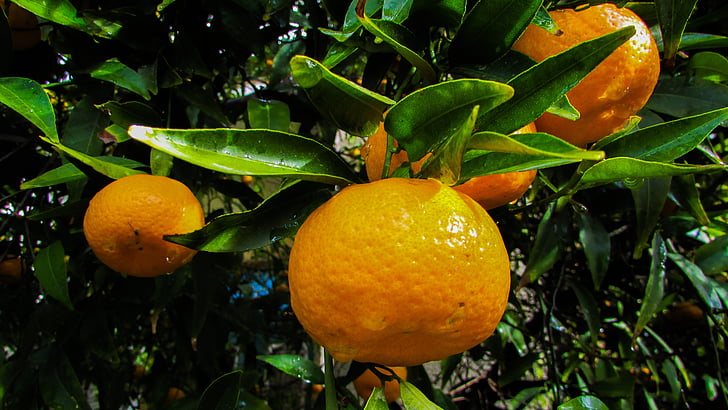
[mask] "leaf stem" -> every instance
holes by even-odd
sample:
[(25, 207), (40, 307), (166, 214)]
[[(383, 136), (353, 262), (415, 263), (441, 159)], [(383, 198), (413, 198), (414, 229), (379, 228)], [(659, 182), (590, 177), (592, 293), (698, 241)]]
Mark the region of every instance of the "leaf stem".
[(337, 398), (335, 385), (334, 370), (334, 366), (333, 359), (327, 350), (324, 350), (325, 388), (325, 398), (326, 410), (338, 410)]

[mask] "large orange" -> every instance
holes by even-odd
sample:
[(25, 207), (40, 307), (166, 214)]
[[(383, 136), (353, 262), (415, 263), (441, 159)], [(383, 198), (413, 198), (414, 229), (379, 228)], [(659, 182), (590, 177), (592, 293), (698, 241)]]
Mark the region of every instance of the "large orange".
[(292, 308), (298, 319), (313, 339), (328, 349), (336, 360), (370, 362), (388, 366), (409, 366), (442, 359), (475, 346), (492, 334), (506, 307), (510, 284), (509, 258), (497, 226), (485, 210), (469, 197), (433, 179), (389, 178), (369, 183), (348, 186), (314, 211), (301, 226), (295, 238), (289, 261), (289, 280)]
[(656, 86), (660, 69), (660, 59), (657, 46), (647, 26), (637, 15), (627, 8), (619, 8), (612, 4), (602, 4), (579, 11), (564, 9), (552, 11), (550, 15), (563, 33), (557, 36), (531, 24), (514, 45), (513, 49), (522, 52), (539, 62), (580, 43), (628, 26), (634, 26), (637, 34), (618, 48), (567, 94), (571, 103), (581, 114), (580, 119), (573, 121), (548, 113), (543, 114), (535, 123), (539, 131), (550, 133), (576, 145), (582, 146), (600, 139), (624, 127), (632, 116), (646, 104)]
[[(522, 196), (527, 190), (535, 178), (537, 171), (533, 170), (489, 175), (472, 178), (464, 183), (455, 187), (455, 189), (466, 194), (474, 199), (486, 209), (492, 209), (509, 203)], [(365, 165), (369, 181), (376, 181), (382, 177), (387, 144), (387, 134), (381, 123), (378, 131), (367, 139), (362, 154), (365, 160)], [(408, 161), (407, 151), (401, 151), (391, 155), (390, 174), (403, 163)], [(512, 133), (514, 134), (533, 133), (538, 132), (533, 122)], [(413, 164), (412, 168), (414, 172), (419, 172), (426, 157)]]
[(163, 240), (164, 235), (189, 233), (204, 226), (204, 213), (199, 202), (192, 192), (182, 183), (173, 179), (161, 176), (138, 174), (119, 179), (111, 183), (98, 192), (90, 201), (84, 220), (84, 233), (91, 248), (99, 259), (113, 270), (132, 276), (152, 277), (171, 272), (191, 261), (197, 251)]
[[(353, 381), (354, 388), (359, 396), (366, 400), (372, 394), (374, 387), (382, 388), (382, 380), (372, 370), (367, 369)], [(400, 398), (400, 384), (398, 380), (389, 380), (384, 383), (384, 394), (387, 402), (393, 402)], [(383, 374), (390, 376), (394, 373), (402, 380), (406, 380), (407, 376), (407, 367), (399, 367), (385, 368), (377, 367), (376, 369)]]

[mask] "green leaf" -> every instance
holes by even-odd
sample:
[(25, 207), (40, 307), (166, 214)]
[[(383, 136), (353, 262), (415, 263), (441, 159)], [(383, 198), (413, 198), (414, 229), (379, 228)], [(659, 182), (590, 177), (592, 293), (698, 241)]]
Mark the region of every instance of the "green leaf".
[(470, 63), (475, 64), (483, 64), (497, 59), (506, 53), (531, 22), (541, 7), (543, 0), (514, 1), (510, 0), (493, 0), (491, 1), (478, 1), (468, 13), (457, 32), (449, 49), (449, 57), (452, 64)]
[(287, 104), (281, 101), (270, 100), (266, 101), (255, 99), (250, 99), (247, 103), (247, 111), (249, 123), (251, 128), (262, 128), (275, 130), (279, 131), (288, 132), (290, 125), (290, 110)]
[(101, 18), (88, 15), (81, 17), (73, 4), (68, 0), (14, 0), (13, 2), (28, 10), (39, 17), (66, 26), (97, 36), (107, 38), (112, 38), (118, 33), (122, 26), (118, 23)]
[(374, 387), (371, 394), (367, 400), (365, 405), (364, 410), (389, 410), (390, 408), (385, 397), (383, 388), (379, 387)]
[(92, 103), (93, 98), (87, 95), (77, 104), (73, 108), (62, 130), (62, 140), (64, 145), (77, 151), (94, 156), (99, 155), (103, 152), (104, 145), (99, 136), (108, 125), (109, 121), (108, 117)]
[(316, 384), (324, 384), (324, 375), (320, 367), (310, 360), (297, 355), (282, 354), (280, 355), (258, 355), (256, 358), (265, 362), (288, 374), (308, 382)]
[(671, 182), (671, 178), (648, 178), (630, 189), (634, 200), (636, 217), (637, 222), (636, 227), (637, 240), (635, 245), (634, 256), (635, 259), (639, 258), (643, 250), (648, 247), (648, 242), (659, 219), (670, 189)]
[(695, 218), (697, 222), (704, 226), (710, 225), (710, 220), (704, 208), (701, 200), (697, 182), (693, 174), (674, 176), (671, 186), (670, 198), (674, 201), (681, 207), (687, 209), (690, 214)]
[(498, 378), (497, 383), (498, 387), (502, 388), (514, 382), (522, 379), (526, 373), (534, 368), (534, 365), (539, 358), (539, 354), (531, 352), (521, 357), (516, 357), (509, 360), (509, 364)]
[(689, 117), (666, 122), (643, 128), (602, 145), (598, 147), (605, 151), (608, 158), (619, 157), (629, 157), (652, 161), (671, 161), (689, 152), (699, 145), (715, 128), (728, 119), (728, 107)]
[(388, 44), (405, 59), (418, 69), (424, 79), (426, 84), (434, 83), (437, 79), (437, 75), (431, 65), (419, 54), (410, 48), (420, 49), (417, 45), (416, 36), (403, 26), (388, 20), (374, 20), (370, 19), (364, 14), (362, 9), (362, 13), (357, 13), (360, 20), (364, 28), (371, 33)]
[(228, 214), (218, 217), (199, 230), (183, 235), (172, 235), (164, 237), (175, 243), (181, 244), (191, 248), (212, 252), (238, 252), (260, 248), (283, 238), (292, 237), (309, 214), (331, 197), (330, 190), (321, 185), (313, 183), (297, 182), (282, 189), (268, 198), (254, 209), (249, 211)]
[(698, 0), (656, 0), (655, 3), (659, 25), (662, 33), (664, 56), (665, 60), (673, 60), (678, 50), (683, 33)]
[(411, 161), (417, 161), (442, 144), (455, 133), (467, 120), (476, 105), (480, 106), (479, 112), (487, 111), (502, 103), (512, 96), (513, 90), (505, 84), (489, 81), (470, 79), (463, 79), (444, 82), (422, 88), (406, 96), (391, 108), (385, 120), (385, 128), (407, 152)]
[(663, 177), (688, 174), (704, 173), (713, 172), (726, 169), (725, 165), (683, 165), (639, 160), (634, 158), (620, 157), (610, 158), (595, 164), (586, 170), (582, 176), (576, 188), (578, 190), (605, 184), (624, 180), (635, 181), (641, 178), (646, 178)]
[(583, 395), (570, 400), (558, 406), (558, 410), (609, 410), (606, 404), (596, 397), (587, 395)]
[(609, 266), (611, 250), (611, 240), (607, 231), (599, 219), (595, 217), (590, 213), (583, 213), (579, 215), (579, 237), (586, 256), (588, 267), (591, 273), (593, 285), (595, 290), (599, 289)]
[(695, 76), (702, 79), (714, 82), (728, 82), (728, 59), (719, 53), (711, 52), (700, 52), (691, 57), (688, 67), (693, 71)]
[(41, 130), (51, 142), (55, 143), (59, 142), (59, 137), (56, 125), (55, 113), (48, 96), (40, 84), (27, 78), (9, 77), (0, 78), (0, 103), (4, 104), (25, 118)]
[(39, 251), (35, 258), (34, 265), (34, 272), (39, 281), (44, 293), (52, 297), (72, 311), (74, 308), (70, 298), (68, 286), (68, 278), (65, 257), (65, 251), (61, 242), (57, 241)]
[(557, 210), (557, 202), (553, 202), (550, 206), (539, 223), (534, 242), (529, 254), (525, 270), (518, 286), (519, 289), (535, 281), (543, 274), (552, 268), (561, 257), (566, 240), (569, 235), (569, 220), (568, 213), (564, 210)]
[(107, 112), (110, 116), (112, 122), (126, 130), (132, 125), (161, 126), (164, 122), (160, 115), (151, 106), (138, 101), (131, 101), (122, 103), (115, 101), (110, 101), (103, 104), (97, 105), (97, 108)]
[[(718, 281), (708, 277), (699, 262), (694, 263), (678, 253), (670, 252), (667, 255), (670, 260), (683, 271), (690, 281), (706, 305), (713, 309), (724, 309), (724, 306), (728, 306), (728, 291), (721, 288)], [(717, 257), (721, 259), (728, 259), (726, 256), (727, 251), (726, 246), (726, 242), (728, 242), (728, 236), (719, 238), (712, 242), (720, 241), (720, 245)], [(701, 251), (707, 244), (696, 251), (696, 260)]]
[(137, 72), (119, 61), (115, 58), (106, 61), (95, 67), (90, 73), (91, 77), (112, 83), (119, 87), (129, 90), (141, 96), (146, 100), (150, 100), (150, 94), (147, 88), (146, 80)]
[(581, 308), (581, 313), (583, 314), (587, 324), (591, 341), (593, 346), (596, 347), (596, 346), (600, 332), (601, 324), (599, 307), (592, 293), (574, 281), (572, 280), (567, 280), (567, 284), (574, 292)]
[(240, 396), (242, 392), (242, 381), (243, 371), (237, 370), (226, 374), (215, 379), (204, 391), (199, 401), (197, 408), (200, 410), (235, 410), (239, 409)]
[(51, 141), (41, 137), (41, 139), (51, 144), (55, 149), (84, 164), (90, 167), (96, 171), (113, 179), (118, 179), (130, 175), (142, 173), (142, 171), (138, 171), (105, 159), (94, 157), (72, 149), (60, 143), (53, 144)]
[[(35, 178), (25, 182), (20, 185), (21, 190), (45, 187), (80, 180), (86, 178), (86, 175), (72, 163), (66, 163), (56, 168), (46, 172)], [(127, 168), (139, 168), (145, 165), (130, 159), (119, 157), (95, 157), (96, 160), (113, 164)]]
[(546, 59), (520, 74), (508, 82), (515, 90), (514, 97), (507, 102), (481, 116), (476, 125), (479, 130), (488, 130), (508, 134), (532, 122), (563, 96), (617, 48), (635, 34), (635, 28), (631, 26), (580, 44)]
[(40, 367), (39, 372), (38, 385), (45, 404), (54, 409), (77, 409), (90, 410), (91, 408), (86, 399), (84, 391), (74, 369), (67, 357), (53, 348), (51, 358)]
[(298, 55), (292, 58), (290, 62), (293, 78), (305, 91), (314, 106), (328, 119), (341, 129), (354, 135), (368, 136), (376, 132), (382, 119), (382, 113), (395, 103), (388, 98), (375, 93), (330, 71), (318, 61), (305, 56)]
[(679, 118), (706, 113), (710, 111), (722, 109), (728, 106), (728, 86), (700, 79), (689, 79), (685, 76), (660, 79), (645, 108)]
[(654, 234), (652, 244), (652, 255), (649, 276), (645, 290), (645, 295), (642, 302), (633, 334), (634, 341), (658, 311), (664, 296), (664, 290), (666, 278), (666, 274), (665, 263), (667, 251), (664, 241), (659, 233)]
[(468, 147), (472, 149), (508, 153), (549, 157), (578, 160), (591, 160), (596, 161), (604, 159), (604, 152), (600, 151), (588, 151), (570, 144), (561, 139), (545, 133), (517, 134), (508, 136), (498, 133), (489, 131), (485, 131), (473, 135)]
[[(728, 37), (719, 35), (700, 33), (684, 33), (681, 40), (680, 46), (680, 50), (686, 51), (700, 49), (711, 49), (728, 47)], [(657, 46), (661, 47), (662, 45), (661, 41), (659, 41)]]
[(400, 383), (401, 399), (406, 409), (411, 410), (442, 410), (441, 408), (431, 401), (419, 390), (411, 383), (406, 381), (401, 381)]
[(140, 126), (132, 126), (129, 130), (130, 137), (180, 159), (205, 168), (229, 174), (246, 175), (261, 175), (296, 178), (333, 184), (353, 182), (357, 179), (348, 166), (338, 155), (317, 141), (297, 135), (278, 131), (261, 129), (165, 129)]
[(426, 161), (420, 173), (424, 177), (437, 179), (444, 184), (451, 185), (456, 183), (460, 176), (463, 156), (466, 146), (471, 135), (474, 124), (478, 114), (479, 106), (474, 106), (470, 117), (462, 125), (447, 141), (444, 145), (435, 150), (432, 157)]
[(695, 263), (708, 275), (715, 275), (728, 270), (728, 234), (714, 239), (710, 242), (700, 246), (695, 253)]

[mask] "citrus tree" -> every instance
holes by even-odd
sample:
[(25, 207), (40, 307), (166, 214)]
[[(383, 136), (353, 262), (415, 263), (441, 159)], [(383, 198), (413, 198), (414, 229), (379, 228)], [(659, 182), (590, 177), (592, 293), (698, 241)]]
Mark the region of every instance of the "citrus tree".
[[(725, 142), (728, 113), (727, 5), (717, 0), (626, 2), (467, 0), (207, 0), (19, 0), (0, 2), (0, 176), (2, 180), (0, 232), (0, 336), (5, 350), (0, 368), (0, 398), (3, 408), (291, 409), (384, 408), (719, 408), (728, 406), (725, 363), (728, 245)], [(173, 223), (181, 208), (199, 203), (205, 222)], [(133, 182), (110, 196), (104, 193), (116, 184), (150, 179), (152, 173), (165, 182)], [(184, 249), (184, 257), (171, 263), (170, 249)]]

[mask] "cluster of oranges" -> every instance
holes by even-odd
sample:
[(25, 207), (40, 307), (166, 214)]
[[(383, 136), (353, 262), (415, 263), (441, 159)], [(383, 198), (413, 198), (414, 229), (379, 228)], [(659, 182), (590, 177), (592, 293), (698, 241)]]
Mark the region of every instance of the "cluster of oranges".
[[(510, 288), (510, 260), (499, 231), (487, 210), (507, 204), (521, 197), (535, 179), (535, 170), (477, 177), (452, 188), (434, 179), (382, 178), (387, 144), (387, 133), (382, 125), (362, 150), (370, 183), (348, 185), (309, 216), (298, 232), (289, 259), (289, 280), (292, 308), (305, 330), (337, 360), (367, 362), (390, 367), (400, 379), (406, 379), (406, 367), (444, 358), (476, 346), (493, 333), (507, 305)], [(582, 114), (576, 122), (547, 113), (517, 133), (547, 132), (581, 147), (619, 130), (647, 101), (656, 83), (660, 68), (657, 48), (644, 23), (630, 10), (603, 3), (581, 11), (566, 9), (550, 13), (561, 31), (556, 36), (532, 24), (513, 47), (539, 61), (577, 44), (629, 25), (637, 28), (637, 34), (616, 51), (567, 94), (572, 105)], [(116, 181), (101, 190), (91, 201), (84, 221), (84, 233), (97, 257), (114, 270), (131, 275), (149, 277), (171, 272), (190, 261), (196, 251), (163, 240), (165, 235), (190, 232), (204, 226), (204, 211), (189, 189), (177, 181), (163, 177), (136, 174)], [(362, 397), (382, 383), (373, 372), (365, 372), (355, 385)], [(391, 154), (391, 170), (408, 161), (406, 150)], [(388, 400), (396, 400), (399, 391), (395, 381), (384, 386)], [(416, 173), (421, 163), (411, 164)]]

